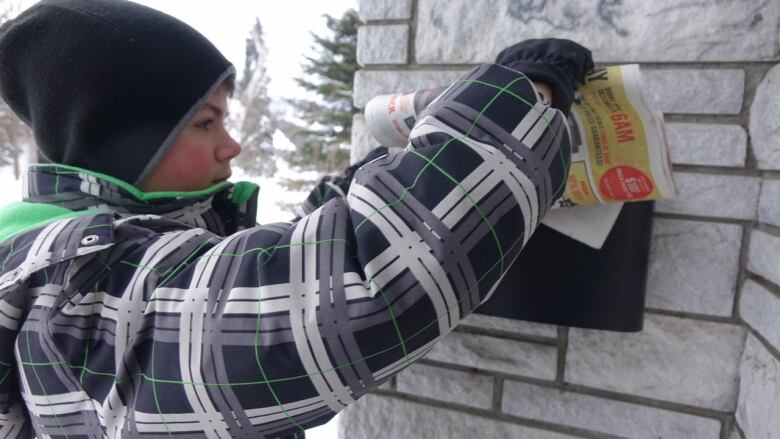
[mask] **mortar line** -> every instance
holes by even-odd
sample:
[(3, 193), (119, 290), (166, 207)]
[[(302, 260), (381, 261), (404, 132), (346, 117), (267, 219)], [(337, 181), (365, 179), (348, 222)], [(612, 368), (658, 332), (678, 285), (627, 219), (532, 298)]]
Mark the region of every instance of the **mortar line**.
[(394, 375), (391, 379), (390, 378), (389, 385), (390, 389), (398, 391), (397, 390), (397, 376)]
[(556, 382), (560, 385), (564, 385), (566, 359), (568, 348), (568, 341), (569, 327), (563, 326), (559, 326), (558, 329), (559, 340), (558, 347), (557, 366), (556, 371)]
[(549, 346), (557, 346), (558, 344), (557, 337), (549, 337), (505, 331), (503, 330), (464, 325), (459, 325), (455, 328), (455, 332), (467, 334), (490, 336), (495, 338), (539, 344)]
[(780, 300), (780, 286), (758, 274), (754, 273), (751, 271), (747, 270), (747, 278), (755, 282), (765, 288), (779, 300)]
[(504, 378), (497, 376), (493, 376), (493, 385), (492, 406), (492, 410), (498, 413), (502, 412), (503, 385)]
[(610, 65), (629, 63), (636, 63), (651, 66), (659, 70), (667, 68), (674, 69), (680, 69), (689, 68), (693, 70), (707, 70), (728, 69), (745, 70), (749, 67), (759, 66), (768, 70), (778, 62), (778, 60), (748, 60), (746, 61), (673, 61), (627, 61), (611, 62)]
[(653, 211), (653, 218), (664, 219), (685, 220), (706, 223), (728, 224), (742, 226), (753, 227), (758, 223), (752, 219), (751, 220), (708, 216), (682, 213), (678, 213), (658, 211)]
[(470, 406), (413, 395), (377, 390), (373, 394), (395, 399), (419, 404), (424, 406), (444, 409), (497, 421), (509, 423), (527, 427), (591, 439), (617, 439), (621, 437), (595, 431), (528, 418), (524, 418), (500, 412), (495, 412)]
[(764, 71), (759, 73), (755, 69), (749, 68), (745, 68), (745, 77), (743, 93), (743, 102), (741, 114), (742, 124), (746, 132), (746, 166), (756, 169), (758, 168), (758, 161), (755, 155), (753, 146), (752, 137), (749, 127), (749, 108), (753, 101), (758, 85), (768, 69), (764, 69)]
[(551, 379), (545, 379), (511, 374), (494, 370), (490, 370), (457, 364), (422, 358), (416, 362), (426, 365), (446, 369), (473, 374), (502, 378), (504, 381), (508, 380), (521, 381), (533, 384), (541, 385), (547, 387), (556, 386), (555, 382)]
[(646, 307), (645, 312), (649, 314), (675, 317), (708, 322), (730, 324), (739, 324), (740, 320), (732, 315), (726, 316), (720, 316), (697, 313), (686, 311), (671, 310), (660, 308), (650, 307)]
[(673, 164), (672, 167), (674, 172), (680, 172), (696, 174), (718, 176), (722, 175), (731, 176), (762, 177), (761, 171), (757, 169), (752, 169), (745, 167), (733, 167), (719, 166), (699, 165), (677, 164)]
[(735, 417), (735, 421), (733, 425), (739, 436), (739, 439), (744, 439), (747, 437), (745, 433), (739, 423), (736, 419), (736, 415)]
[(662, 400), (650, 397), (624, 393), (603, 389), (594, 388), (583, 385), (568, 383), (564, 385), (564, 390), (580, 394), (586, 395), (648, 407), (679, 413), (683, 413), (706, 418), (721, 420), (725, 417), (731, 415), (732, 411), (723, 411), (715, 409), (700, 407), (678, 402)]
[(362, 23), (367, 26), (392, 25), (401, 25), (409, 23), (409, 19), (399, 18), (383, 18), (379, 19), (372, 19), (362, 20)]
[(720, 434), (719, 439), (729, 439), (732, 425), (734, 420), (734, 415), (730, 416), (721, 423), (721, 430)]
[(753, 228), (743, 225), (740, 251), (738, 261), (738, 271), (736, 280), (733, 305), (732, 306), (732, 317), (742, 324), (742, 321), (739, 313), (739, 309), (742, 295), (742, 289), (747, 278), (747, 267), (749, 246)]
[(592, 396), (604, 399), (681, 413), (718, 420), (731, 414), (732, 412), (694, 406), (683, 403), (663, 400), (649, 397), (609, 390), (596, 388), (578, 384), (564, 382), (562, 385), (552, 380), (547, 380), (492, 370), (488, 370), (474, 367), (436, 361), (423, 358), (419, 362), (433, 366), (465, 372), (489, 375), (503, 378), (505, 387), (507, 381), (515, 381), (568, 392), (580, 395)]
[(761, 222), (760, 221), (754, 229), (758, 230), (776, 237), (780, 237), (780, 227), (765, 223)]
[(416, 35), (418, 15), (418, 0), (411, 0), (411, 10), (409, 22), (407, 57), (407, 66), (412, 66), (417, 64), (416, 56)]
[(664, 121), (666, 123), (684, 123), (705, 125), (709, 124), (716, 125), (737, 125), (743, 128), (743, 121), (740, 114), (709, 114), (687, 113), (663, 113)]
[(743, 325), (747, 330), (747, 332), (755, 337), (769, 353), (773, 356), (776, 361), (780, 362), (780, 350), (774, 346), (759, 332), (749, 324), (747, 322)]

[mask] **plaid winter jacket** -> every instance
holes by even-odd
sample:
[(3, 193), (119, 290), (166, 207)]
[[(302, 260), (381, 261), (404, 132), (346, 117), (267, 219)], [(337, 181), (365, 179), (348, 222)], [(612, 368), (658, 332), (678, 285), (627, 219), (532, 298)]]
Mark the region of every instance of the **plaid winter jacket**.
[(288, 437), (320, 424), (418, 359), (490, 295), (551, 204), (563, 191), (569, 160), (568, 128), (562, 113), (543, 104), (530, 81), (517, 71), (485, 64), (455, 83), (421, 115), (406, 151), (383, 155), (357, 169), (346, 197), (334, 185), (310, 198), (311, 212), (294, 222), (255, 226), (256, 185), (224, 183), (199, 193), (144, 193), (114, 178), (60, 165), (35, 165), (30, 168), (24, 201), (2, 210), (0, 229), (0, 438), (30, 437)]

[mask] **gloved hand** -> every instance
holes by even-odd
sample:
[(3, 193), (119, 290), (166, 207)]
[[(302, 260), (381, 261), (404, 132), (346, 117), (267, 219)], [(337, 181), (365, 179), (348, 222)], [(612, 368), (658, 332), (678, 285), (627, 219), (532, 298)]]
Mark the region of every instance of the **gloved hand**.
[(361, 160), (345, 169), (343, 173), (337, 176), (333, 177), (332, 182), (340, 187), (344, 193), (347, 193), (351, 184), (354, 174), (358, 168), (371, 161), (388, 153), (388, 148), (384, 146), (379, 146), (368, 152)]
[(321, 178), (315, 187), (303, 202), (294, 207), (295, 221), (312, 212), (329, 200), (333, 198), (344, 196), (348, 193), (352, 180), (357, 169), (367, 163), (388, 153), (388, 148), (383, 146), (375, 148), (369, 152), (358, 162), (350, 166), (342, 173), (336, 176), (327, 175)]
[(506, 48), (500, 52), (496, 59), (496, 64), (502, 65), (523, 73), (533, 81), (545, 83), (552, 89), (553, 95), (552, 106), (568, 114), (574, 98), (574, 93), (579, 85), (584, 82), (585, 74), (594, 67), (590, 50), (570, 40), (558, 39), (529, 39)]

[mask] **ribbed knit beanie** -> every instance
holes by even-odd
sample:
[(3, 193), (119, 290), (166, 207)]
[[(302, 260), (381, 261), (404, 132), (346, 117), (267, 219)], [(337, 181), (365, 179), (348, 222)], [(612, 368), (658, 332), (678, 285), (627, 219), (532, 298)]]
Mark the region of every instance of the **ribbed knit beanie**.
[(205, 37), (180, 20), (153, 9), (125, 0), (43, 0), (0, 27), (0, 95), (20, 118), (32, 128), (40, 151), (52, 162), (75, 166), (102, 173), (139, 185), (149, 176), (180, 132), (212, 93), (235, 69)]

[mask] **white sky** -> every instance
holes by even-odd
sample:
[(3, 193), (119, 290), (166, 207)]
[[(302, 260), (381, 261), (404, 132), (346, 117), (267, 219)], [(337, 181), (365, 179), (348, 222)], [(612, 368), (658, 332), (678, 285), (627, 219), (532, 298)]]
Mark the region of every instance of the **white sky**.
[(300, 65), (305, 54), (311, 55), (311, 30), (319, 35), (327, 30), (323, 14), (339, 17), (349, 8), (357, 8), (357, 0), (284, 0), (280, 1), (258, 0), (222, 0), (218, 2), (211, 0), (133, 0), (174, 16), (188, 23), (211, 40), (236, 67), (239, 73), (243, 69), (245, 41), (256, 17), (260, 18), (269, 52), (266, 67), (270, 78), (269, 93), (272, 98), (304, 97), (304, 92), (295, 85), (294, 78), (302, 75)]
[[(357, 9), (357, 0), (285, 0), (279, 1), (261, 0), (180, 0), (132, 0), (138, 3), (149, 6), (176, 17), (192, 26), (212, 41), (223, 54), (233, 63), (240, 75), (243, 69), (245, 40), (257, 16), (263, 26), (269, 53), (266, 65), (269, 78), (269, 95), (273, 98), (307, 97), (305, 91), (298, 87), (293, 79), (302, 75), (301, 64), (304, 55), (313, 55), (311, 32), (321, 35), (327, 31), (323, 14), (339, 17), (349, 8)], [(38, 0), (15, 0), (26, 9)]]

